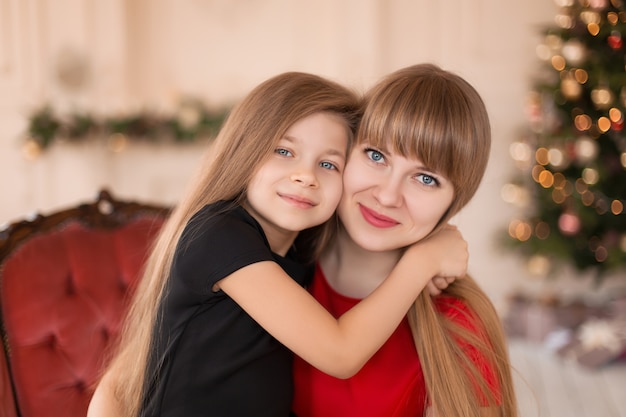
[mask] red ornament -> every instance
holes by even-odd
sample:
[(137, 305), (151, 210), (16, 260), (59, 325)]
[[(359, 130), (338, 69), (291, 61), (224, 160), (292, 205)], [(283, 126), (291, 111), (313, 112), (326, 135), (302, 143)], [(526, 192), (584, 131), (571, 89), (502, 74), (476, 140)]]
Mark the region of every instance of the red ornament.
[(569, 160), (575, 160), (577, 156), (577, 154), (576, 145), (574, 141), (567, 141), (565, 144), (565, 152)]
[(624, 127), (624, 118), (621, 118), (621, 119), (615, 122), (616, 121), (611, 121), (611, 129), (618, 132), (622, 131)]
[(610, 47), (615, 50), (621, 49), (623, 43), (620, 32), (613, 31), (611, 35), (609, 35), (607, 41)]
[(561, 215), (558, 220), (558, 224), (559, 228), (563, 234), (563, 235), (570, 236), (576, 235), (580, 230), (581, 225), (580, 218), (576, 215), (572, 213), (568, 213), (566, 212)]

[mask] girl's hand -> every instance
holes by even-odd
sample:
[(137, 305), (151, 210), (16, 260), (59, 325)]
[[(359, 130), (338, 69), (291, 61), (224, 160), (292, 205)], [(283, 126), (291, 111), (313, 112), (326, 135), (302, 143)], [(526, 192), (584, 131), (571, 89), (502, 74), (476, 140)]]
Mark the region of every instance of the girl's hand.
[[(455, 281), (457, 277), (449, 277), (437, 276), (427, 283), (426, 288), (428, 292), (429, 292), (431, 296), (436, 296), (441, 294), (451, 283)], [(458, 277), (461, 278), (463, 277)]]
[(429, 267), (436, 272), (426, 286), (431, 295), (438, 295), (456, 279), (466, 276), (469, 255), (467, 243), (455, 226), (447, 225), (437, 233), (410, 246), (403, 256), (403, 261), (412, 257), (421, 255), (423, 260), (425, 252), (428, 256), (426, 257), (432, 264), (419, 266), (421, 267)]

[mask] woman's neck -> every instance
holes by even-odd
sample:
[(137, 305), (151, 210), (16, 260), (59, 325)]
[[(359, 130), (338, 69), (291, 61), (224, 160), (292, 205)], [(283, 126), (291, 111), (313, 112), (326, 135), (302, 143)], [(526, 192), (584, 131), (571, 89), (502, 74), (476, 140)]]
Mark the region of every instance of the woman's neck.
[(346, 296), (356, 298), (365, 298), (381, 284), (391, 272), (401, 256), (401, 250), (394, 251), (376, 252), (367, 251), (354, 242), (345, 231), (341, 229), (329, 251), (324, 254), (320, 260), (320, 264), (328, 282), (334, 290)]

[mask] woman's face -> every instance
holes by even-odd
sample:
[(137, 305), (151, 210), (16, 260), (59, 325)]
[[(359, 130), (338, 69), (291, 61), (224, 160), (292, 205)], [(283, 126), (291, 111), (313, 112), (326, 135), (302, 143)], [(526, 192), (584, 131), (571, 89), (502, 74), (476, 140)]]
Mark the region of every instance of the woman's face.
[(433, 230), (450, 205), (454, 197), (453, 184), (446, 178), (428, 169), (419, 159), (407, 158), (389, 151), (373, 148), (366, 144), (360, 144), (355, 146), (350, 155), (343, 175), (344, 193), (338, 208), (338, 214), (348, 234), (359, 246), (371, 251), (385, 251), (403, 248), (420, 240)]

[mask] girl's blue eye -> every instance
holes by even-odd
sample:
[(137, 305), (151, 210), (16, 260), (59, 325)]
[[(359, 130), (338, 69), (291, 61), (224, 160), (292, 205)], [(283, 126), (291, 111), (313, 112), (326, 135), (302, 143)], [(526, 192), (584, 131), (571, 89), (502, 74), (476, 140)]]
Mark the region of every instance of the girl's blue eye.
[(275, 154), (276, 153), (283, 156), (290, 156), (292, 155), (291, 152), (283, 148), (278, 148), (275, 150)]
[(375, 162), (380, 162), (384, 160), (384, 156), (381, 152), (374, 149), (366, 149), (365, 152), (369, 158), (370, 159)]
[(327, 161), (324, 161), (320, 163), (320, 167), (330, 170), (338, 170), (337, 166), (336, 165), (332, 163)]

